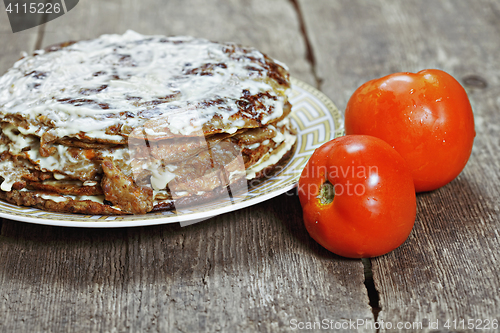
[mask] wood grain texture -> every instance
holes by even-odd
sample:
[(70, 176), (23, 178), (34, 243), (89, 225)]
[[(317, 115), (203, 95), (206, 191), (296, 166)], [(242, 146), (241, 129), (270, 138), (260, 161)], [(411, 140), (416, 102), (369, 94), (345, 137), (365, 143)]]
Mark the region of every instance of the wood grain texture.
[[(21, 56), (21, 52), (26, 52), (30, 53), (34, 51), (39, 34), (39, 28), (34, 28), (14, 34), (12, 31), (7, 14), (7, 12), (2, 9), (0, 12), (0, 43), (1, 47), (0, 52), (0, 76), (4, 74)], [(0, 217), (0, 231), (2, 226), (2, 220)]]
[(4, 224), (0, 245), (0, 331), (19, 332), (48, 330), (55, 331), (95, 331), (174, 332), (211, 332), (219, 330), (230, 332), (266, 332), (289, 331), (291, 319), (308, 321), (327, 319), (357, 318), (372, 319), (366, 296), (360, 290), (364, 289), (359, 261), (339, 258), (320, 247), (308, 236), (303, 226), (297, 196), (284, 195), (254, 207), (228, 214), (185, 228), (173, 225), (138, 228), (98, 230), (50, 227), (10, 222)]
[[(342, 110), (353, 91), (365, 81), (398, 71), (416, 71), (427, 68), (443, 69), (457, 78), (466, 88), (474, 110), (477, 134), (472, 155), (466, 168), (458, 178), (448, 185), (434, 192), (418, 195), (418, 210), (415, 228), (406, 243), (396, 251), (372, 261), (375, 285), (379, 293), (381, 310), (377, 319), (394, 323), (399, 321), (422, 322), (423, 331), (433, 331), (429, 323), (439, 321), (439, 331), (443, 331), (446, 320), (483, 319), (500, 319), (500, 270), (499, 265), (500, 251), (500, 195), (498, 187), (500, 179), (499, 131), (500, 127), (500, 66), (496, 58), (500, 51), (500, 4), (495, 1), (372, 1), (368, 2), (360, 1), (300, 1), (309, 38), (315, 57), (316, 74), (322, 81), (321, 87)], [(462, 325), (451, 331), (471, 331)]]
[[(13, 332), (43, 331), (162, 332), (263, 332), (290, 331), (290, 321), (347, 320), (354, 317), (373, 322), (373, 318), (364, 284), (363, 264), (358, 260), (342, 259), (324, 250), (311, 239), (303, 226), (299, 201), (295, 195), (283, 195), (270, 201), (184, 228), (177, 225), (101, 230), (49, 227), (4, 220), (0, 236), (0, 331)], [(66, 40), (92, 38), (104, 33), (121, 33), (130, 28), (146, 34), (191, 35), (217, 40), (227, 40), (253, 46), (288, 64), (293, 76), (310, 83), (314, 81), (294, 5), (285, 0), (225, 1), (95, 1), (85, 0), (63, 17), (44, 25), (43, 46)]]

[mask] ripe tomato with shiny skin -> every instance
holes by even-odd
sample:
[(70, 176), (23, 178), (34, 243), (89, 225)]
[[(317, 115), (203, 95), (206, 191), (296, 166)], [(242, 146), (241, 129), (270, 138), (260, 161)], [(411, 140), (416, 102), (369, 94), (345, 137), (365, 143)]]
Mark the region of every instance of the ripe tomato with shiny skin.
[(328, 250), (341, 256), (353, 258), (373, 257), (382, 255), (395, 249), (405, 241), (413, 228), (416, 215), (416, 196), (411, 173), (402, 157), (392, 147), (382, 140), (375, 137), (360, 135), (349, 135), (327, 142), (314, 152), (303, 171), (299, 180), (298, 193), (303, 210), (304, 223), (311, 237)]
[(473, 112), (466, 91), (452, 76), (443, 71), (430, 69), (414, 73), (397, 73), (366, 82), (355, 91), (348, 102), (345, 113), (345, 134), (361, 134), (379, 137), (395, 148), (406, 161), (412, 172), (416, 191), (421, 192), (434, 190), (445, 185), (457, 177), (465, 166), (471, 154), (475, 134)]

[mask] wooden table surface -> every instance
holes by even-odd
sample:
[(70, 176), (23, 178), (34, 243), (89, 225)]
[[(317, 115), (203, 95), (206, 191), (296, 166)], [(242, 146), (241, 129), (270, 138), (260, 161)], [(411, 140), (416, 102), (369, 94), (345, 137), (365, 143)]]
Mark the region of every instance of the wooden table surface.
[(253, 46), (288, 65), (293, 76), (311, 84), (326, 94), (343, 111), (352, 92), (365, 81), (394, 72), (436, 68), (443, 69), (459, 80), (467, 90), (474, 110), (477, 134), (470, 162), (456, 180), (441, 189), (417, 196), (417, 219), (411, 235), (400, 248), (384, 256), (369, 260), (350, 260), (333, 255), (316, 244), (308, 235), (303, 225), (299, 201), (293, 191), (260, 204), (183, 228), (177, 224), (119, 229), (87, 229), (43, 226), (4, 219), (0, 224), (0, 331), (5, 332), (269, 332), (324, 331), (316, 325), (316, 330), (299, 330), (315, 322), (326, 323), (334, 331), (346, 331), (354, 322), (360, 332), (388, 331), (388, 322), (394, 330), (399, 322), (407, 332), (470, 331), (496, 332), (494, 323), (500, 321), (500, 190), (500, 119), (500, 2), (496, 0), (409, 0), (405, 1), (361, 0), (143, 0), (82, 0), (75, 8), (63, 16), (42, 26), (12, 34), (5, 11), (0, 12), (0, 72), (5, 72), (23, 52), (63, 41), (93, 38), (105, 33), (123, 33), (129, 28), (144, 34), (189, 35)]

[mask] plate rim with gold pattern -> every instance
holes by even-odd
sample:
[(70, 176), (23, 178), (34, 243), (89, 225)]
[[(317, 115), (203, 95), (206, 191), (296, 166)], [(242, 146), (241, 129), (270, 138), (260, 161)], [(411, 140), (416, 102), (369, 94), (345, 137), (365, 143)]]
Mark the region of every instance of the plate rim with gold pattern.
[(324, 143), (332, 139), (343, 135), (343, 121), (342, 114), (335, 105), (325, 94), (306, 83), (291, 77), (292, 88), (288, 98), (292, 105), (292, 111), (290, 115), (292, 124), (297, 130), (297, 142), (295, 152), (280, 172), (251, 188), (242, 196), (223, 201), (212, 202), (177, 213), (171, 211), (151, 213), (143, 215), (108, 216), (60, 213), (50, 212), (31, 207), (21, 207), (0, 200), (0, 217), (11, 220), (47, 225), (71, 227), (98, 228), (131, 227), (163, 224), (179, 222), (183, 225), (188, 225), (225, 213), (248, 207), (270, 199), (289, 191), (296, 187), (301, 172), (314, 150)]

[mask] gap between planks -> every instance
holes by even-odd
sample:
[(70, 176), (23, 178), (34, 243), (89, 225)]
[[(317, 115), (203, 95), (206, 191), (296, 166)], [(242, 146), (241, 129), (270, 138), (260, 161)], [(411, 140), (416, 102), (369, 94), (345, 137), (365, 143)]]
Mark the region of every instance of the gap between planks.
[(373, 272), (370, 258), (361, 258), (363, 264), (365, 280), (364, 283), (365, 287), (366, 287), (369, 300), (369, 304), (372, 310), (372, 313), (374, 317), (374, 322), (378, 322), (378, 315), (381, 309), (379, 302), (380, 299), (378, 290), (376, 289), (373, 277)]

